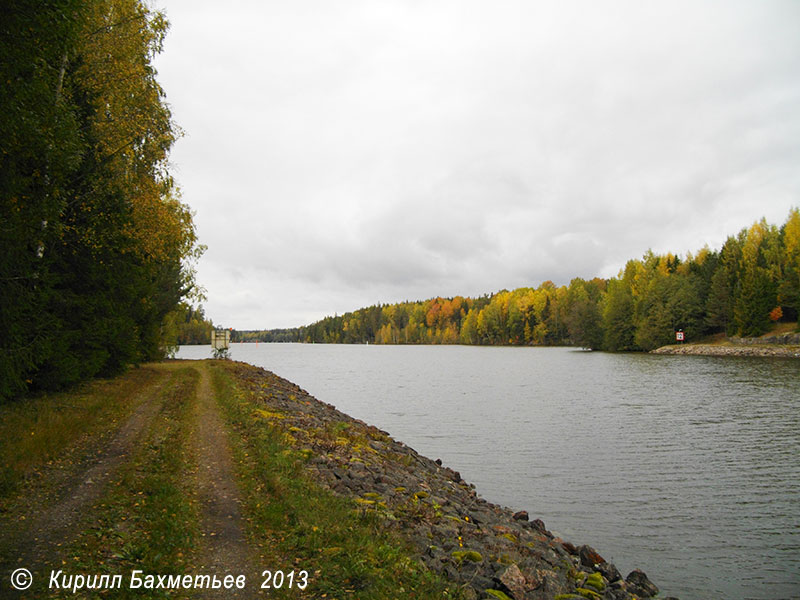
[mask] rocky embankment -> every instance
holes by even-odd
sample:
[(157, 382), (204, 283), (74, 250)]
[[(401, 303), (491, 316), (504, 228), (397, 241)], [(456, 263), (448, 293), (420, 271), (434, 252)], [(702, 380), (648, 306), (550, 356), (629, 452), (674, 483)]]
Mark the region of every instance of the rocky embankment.
[(717, 344), (684, 344), (664, 346), (652, 351), (653, 354), (684, 355), (727, 356), (789, 357), (800, 358), (800, 333), (795, 333), (754, 338), (729, 338), (725, 343)]
[(343, 414), (330, 405), (318, 401), (296, 385), (262, 369), (236, 362), (232, 367), (242, 389), (263, 402), (263, 410), (257, 410), (254, 418), (269, 419), (292, 445), (306, 455), (308, 472), (322, 485), (343, 496), (351, 497), (359, 510), (374, 511), (383, 517), (387, 526), (398, 530), (415, 548), (421, 561), (430, 569), (461, 585), (467, 599), (620, 600), (655, 597), (659, 589), (638, 569), (624, 577), (592, 547), (570, 543), (554, 536), (540, 519), (531, 520), (526, 511), (515, 511), (484, 501), (459, 473), (423, 456), (377, 428)]

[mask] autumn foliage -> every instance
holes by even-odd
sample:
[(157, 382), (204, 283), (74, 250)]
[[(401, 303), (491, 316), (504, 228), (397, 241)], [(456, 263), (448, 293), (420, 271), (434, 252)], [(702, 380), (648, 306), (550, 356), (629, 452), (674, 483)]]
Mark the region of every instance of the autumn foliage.
[(527, 345), (570, 345), (615, 351), (647, 350), (675, 342), (675, 331), (682, 329), (688, 342), (719, 331), (734, 336), (756, 336), (766, 332), (772, 319), (796, 321), (800, 303), (800, 211), (793, 209), (783, 227), (770, 226), (763, 220), (729, 238), (719, 251), (706, 248), (682, 258), (674, 254), (658, 255), (648, 251), (641, 259), (630, 260), (615, 279), (575, 279), (560, 288), (548, 280), (536, 288), (521, 288), (476, 298), (434, 298), (424, 301), (374, 306), (327, 318), (305, 327), (277, 332), (237, 332), (235, 339), (251, 339), (338, 343)]

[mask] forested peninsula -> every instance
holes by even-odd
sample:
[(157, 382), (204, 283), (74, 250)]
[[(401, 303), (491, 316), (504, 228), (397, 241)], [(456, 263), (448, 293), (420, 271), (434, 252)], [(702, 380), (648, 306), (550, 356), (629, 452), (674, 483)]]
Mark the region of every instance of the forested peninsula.
[(723, 336), (756, 337), (768, 331), (778, 323), (796, 323), (800, 306), (800, 211), (794, 208), (782, 226), (770, 225), (763, 219), (727, 239), (720, 250), (705, 248), (682, 257), (669, 253), (661, 256), (649, 251), (640, 259), (630, 259), (616, 278), (575, 279), (560, 288), (548, 280), (535, 289), (527, 287), (474, 298), (460, 296), (373, 306), (326, 318), (305, 327), (264, 331), (234, 331), (233, 341), (255, 341), (329, 343), (517, 345), (568, 345), (608, 351), (649, 351), (674, 342), (679, 330), (689, 343), (717, 333)]
[(5, 5), (0, 22), (0, 107), (0, 308), (0, 401), (31, 391), (59, 388), (94, 376), (115, 374), (131, 364), (161, 358), (177, 340), (177, 327), (187, 312), (180, 302), (194, 291), (192, 261), (200, 252), (190, 211), (182, 201), (168, 169), (168, 152), (180, 132), (173, 122), (151, 60), (161, 49), (168, 23), (160, 12), (151, 12), (142, 0), (54, 0), (48, 3), (13, 1)]

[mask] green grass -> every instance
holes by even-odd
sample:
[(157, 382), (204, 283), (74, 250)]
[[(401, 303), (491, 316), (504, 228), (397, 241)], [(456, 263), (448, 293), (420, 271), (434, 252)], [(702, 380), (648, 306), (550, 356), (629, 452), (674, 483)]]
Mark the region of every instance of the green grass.
[[(184, 368), (171, 374), (169, 383), (163, 388), (164, 404), (145, 437), (104, 496), (91, 511), (92, 518), (76, 541), (66, 551), (65, 572), (125, 574), (126, 578), (134, 568), (152, 574), (183, 574), (193, 572), (194, 564), (190, 549), (196, 545), (199, 534), (199, 519), (192, 473), (196, 471), (191, 448), (192, 409), (199, 374), (194, 368)], [(126, 580), (122, 589), (113, 591), (113, 597), (167, 597), (164, 590), (128, 590)], [(86, 589), (83, 597), (94, 597)]]
[(30, 487), (40, 485), (48, 486), (57, 482), (50, 475), (56, 466), (61, 474), (67, 475), (78, 468), (81, 461), (113, 434), (117, 427), (136, 407), (138, 393), (161, 377), (155, 370), (146, 367), (132, 370), (123, 376), (112, 379), (98, 380), (81, 386), (72, 391), (42, 395), (0, 405), (0, 512), (8, 511), (13, 503), (22, 500), (29, 501), (33, 493)]
[[(387, 531), (383, 520), (374, 508), (360, 506), (353, 500), (337, 496), (314, 483), (305, 473), (304, 464), (309, 456), (290, 447), (281, 432), (273, 428), (269, 418), (253, 418), (259, 408), (269, 410), (258, 397), (237, 389), (234, 379), (224, 365), (214, 365), (211, 370), (216, 395), (232, 433), (232, 447), (243, 492), (245, 514), (250, 525), (250, 536), (261, 549), (263, 563), (277, 569), (300, 571), (305, 569), (309, 574), (309, 586), (303, 593), (296, 589), (272, 590), (271, 597), (323, 597), (332, 598), (355, 597), (364, 600), (399, 597), (440, 599), (444, 597), (460, 598), (458, 587), (436, 576), (415, 559), (409, 546), (397, 535)], [(346, 427), (334, 427), (333, 434), (344, 435)]]
[[(768, 337), (800, 332), (800, 323), (796, 322), (779, 322), (770, 325), (768, 331), (757, 337)], [(686, 343), (695, 344), (730, 345), (734, 343), (723, 333), (717, 333), (701, 337), (696, 340), (690, 340)]]

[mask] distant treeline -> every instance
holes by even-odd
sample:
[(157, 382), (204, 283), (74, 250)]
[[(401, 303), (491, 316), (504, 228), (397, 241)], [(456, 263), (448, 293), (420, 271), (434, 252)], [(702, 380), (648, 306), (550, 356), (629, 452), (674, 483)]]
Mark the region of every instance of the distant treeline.
[(178, 345), (199, 345), (211, 343), (211, 330), (215, 328), (213, 322), (206, 317), (202, 304), (195, 308), (186, 302), (181, 302), (177, 310), (171, 315), (175, 321), (173, 326), (176, 332)]
[(741, 336), (757, 336), (767, 331), (773, 321), (796, 321), (800, 305), (800, 211), (793, 209), (784, 225), (779, 228), (762, 220), (728, 239), (719, 251), (706, 248), (682, 258), (673, 254), (657, 255), (649, 251), (641, 259), (630, 260), (616, 279), (573, 279), (568, 286), (558, 287), (548, 281), (535, 288), (522, 288), (477, 298), (435, 298), (424, 301), (372, 306), (339, 316), (328, 317), (310, 325), (294, 329), (234, 332), (234, 341), (406, 344), (552, 345), (570, 345), (614, 351), (647, 350), (675, 342), (676, 332), (681, 329), (689, 341), (714, 333)]
[(231, 338), (232, 342), (275, 342), (279, 343), (288, 342), (302, 342), (306, 340), (302, 332), (305, 328), (290, 328), (286, 329), (260, 330), (233, 330)]
[(12, 0), (4, 5), (0, 27), (0, 290), (0, 402), (28, 391), (59, 388), (96, 375), (112, 375), (130, 364), (162, 357), (176, 341), (177, 306), (193, 287), (193, 271), (186, 263), (199, 254), (191, 212), (181, 201), (168, 170), (167, 154), (178, 134), (151, 61), (160, 50), (168, 26), (162, 14), (149, 11), (144, 0), (51, 0), (47, 2)]

